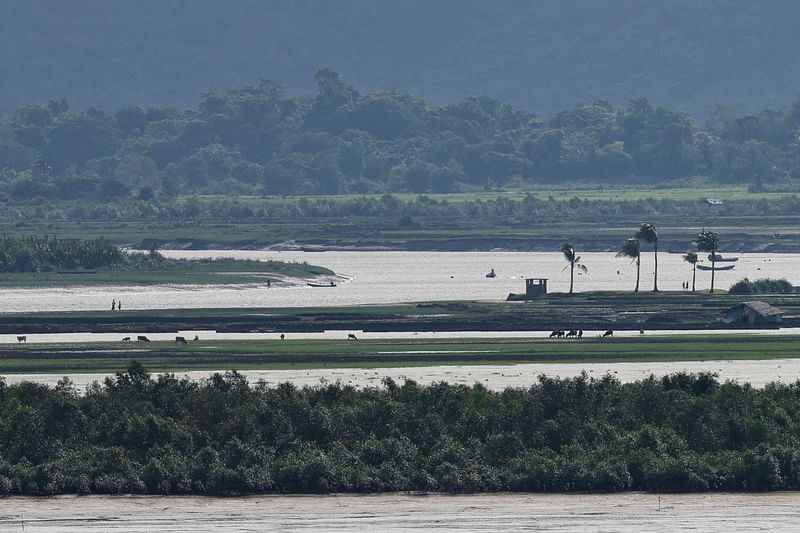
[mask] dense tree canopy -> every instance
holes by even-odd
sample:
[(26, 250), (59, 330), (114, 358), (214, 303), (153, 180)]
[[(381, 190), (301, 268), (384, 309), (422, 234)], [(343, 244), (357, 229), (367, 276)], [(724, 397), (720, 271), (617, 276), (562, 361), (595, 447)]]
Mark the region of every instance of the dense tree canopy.
[(475, 97), (444, 106), (429, 107), (420, 99), (392, 92), (359, 93), (334, 70), (326, 67), (317, 70), (318, 95), (287, 96), (280, 85), (270, 80), (222, 93), (207, 92), (197, 109), (184, 110), (126, 107), (111, 115), (93, 108), (75, 113), (64, 99), (20, 107), (7, 117), (0, 117), (0, 192), (11, 200), (83, 198), (94, 200), (169, 197), (180, 193), (281, 195), (408, 192), (431, 193), (478, 190), (538, 183), (689, 183), (696, 181), (748, 184), (754, 191), (800, 181), (800, 101), (788, 110), (767, 110), (753, 116), (740, 116), (728, 110), (718, 110), (708, 128), (700, 128), (688, 114), (653, 106), (646, 97), (631, 100), (628, 106), (614, 109), (605, 100), (563, 111), (548, 122), (488, 97)]
[(481, 386), (384, 382), (383, 386), (360, 390), (338, 383), (299, 388), (289, 383), (251, 386), (239, 373), (217, 374), (200, 383), (165, 375), (154, 377), (134, 362), (127, 370), (79, 394), (66, 378), (53, 388), (31, 383), (7, 385), (0, 379), (0, 494), (111, 493), (127, 492), (232, 494), (269, 492), (482, 491), (610, 491), (797, 490), (800, 486), (800, 425), (800, 384), (774, 384), (761, 389), (730, 382), (720, 383), (711, 375), (678, 374), (624, 385), (612, 377), (557, 379), (541, 377), (529, 387), (492, 392)]

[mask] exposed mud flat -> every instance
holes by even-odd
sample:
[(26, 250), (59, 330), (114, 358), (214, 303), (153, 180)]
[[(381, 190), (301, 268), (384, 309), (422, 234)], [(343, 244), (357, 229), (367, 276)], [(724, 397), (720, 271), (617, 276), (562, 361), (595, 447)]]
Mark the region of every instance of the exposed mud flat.
[(737, 494), (647, 494), (643, 493), (543, 495), (538, 494), (420, 495), (398, 494), (307, 496), (258, 496), (233, 498), (135, 496), (62, 496), (50, 498), (14, 497), (0, 500), (0, 530), (53, 533), (80, 531), (126, 532), (313, 531), (572, 531), (598, 532), (685, 531), (723, 532), (736, 531), (796, 531), (800, 493), (778, 492)]
[[(357, 387), (380, 387), (384, 378), (388, 377), (401, 383), (407, 379), (423, 384), (445, 381), (452, 384), (472, 385), (478, 383), (491, 390), (500, 390), (510, 387), (527, 387), (537, 382), (538, 375), (566, 378), (577, 376), (585, 371), (590, 377), (600, 378), (607, 374), (623, 382), (631, 382), (647, 378), (651, 374), (658, 377), (679, 372), (711, 372), (717, 374), (720, 382), (728, 380), (751, 384), (755, 387), (762, 387), (771, 382), (792, 383), (800, 379), (800, 359), (771, 359), (767, 360), (727, 360), (672, 362), (622, 363), (545, 363), (506, 365), (466, 365), (364, 369), (358, 368), (240, 371), (252, 385), (262, 379), (267, 385), (275, 385), (282, 382), (291, 382), (299, 386), (338, 382)], [(64, 374), (5, 374), (4, 378), (8, 384), (29, 381), (55, 386)], [(67, 374), (79, 391), (95, 381), (101, 382), (113, 374), (76, 374)], [(199, 380), (209, 377), (214, 371), (175, 372), (176, 376)]]

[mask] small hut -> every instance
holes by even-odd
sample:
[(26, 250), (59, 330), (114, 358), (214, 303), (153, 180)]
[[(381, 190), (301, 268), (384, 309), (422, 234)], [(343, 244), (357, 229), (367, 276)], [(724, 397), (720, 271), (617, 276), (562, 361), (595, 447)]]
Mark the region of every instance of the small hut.
[(724, 323), (729, 324), (740, 322), (740, 323), (753, 324), (765, 323), (772, 324), (781, 322), (784, 311), (762, 301), (751, 301), (741, 303), (725, 311)]
[(526, 297), (530, 298), (534, 298), (542, 295), (547, 294), (547, 278), (525, 278), (526, 286)]
[(547, 294), (547, 278), (526, 278), (525, 281), (526, 282), (525, 286), (526, 290), (524, 294), (518, 294), (512, 293), (508, 295), (507, 300), (511, 301), (516, 300), (523, 300), (534, 299), (540, 296)]

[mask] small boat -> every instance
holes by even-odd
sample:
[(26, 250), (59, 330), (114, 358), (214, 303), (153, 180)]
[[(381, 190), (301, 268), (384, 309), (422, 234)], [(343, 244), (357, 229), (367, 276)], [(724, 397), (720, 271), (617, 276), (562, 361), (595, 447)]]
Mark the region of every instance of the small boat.
[(336, 284), (332, 279), (329, 284), (328, 284), (315, 283), (307, 282), (308, 287), (322, 288), (329, 287), (336, 287)]
[(734, 262), (738, 261), (739, 257), (723, 257), (723, 256), (719, 254), (714, 254), (716, 255), (709, 254), (707, 257), (709, 261), (722, 262)]
[(492, 268), (490, 272), (485, 275), (486, 278), (495, 278), (496, 276), (496, 274), (493, 268)]
[[(730, 265), (722, 265), (713, 267), (714, 270), (718, 271), (725, 270), (730, 270), (732, 269), (736, 266), (732, 264), (728, 264)], [(700, 270), (705, 270), (709, 271), (712, 270), (712, 266), (700, 264), (697, 264), (696, 267)]]

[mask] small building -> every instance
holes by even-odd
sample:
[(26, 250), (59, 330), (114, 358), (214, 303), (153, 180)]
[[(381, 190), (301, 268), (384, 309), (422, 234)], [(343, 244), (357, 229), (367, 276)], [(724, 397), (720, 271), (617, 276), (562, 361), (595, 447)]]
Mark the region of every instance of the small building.
[(514, 293), (510, 293), (507, 298), (508, 301), (516, 301), (534, 299), (540, 296), (547, 294), (547, 278), (525, 278), (526, 286), (526, 290), (524, 294)]
[(525, 278), (526, 286), (526, 297), (531, 298), (537, 297), (541, 295), (547, 294), (547, 278)]
[(751, 301), (741, 303), (725, 311), (724, 323), (731, 324), (739, 322), (748, 324), (771, 323), (780, 323), (785, 312), (763, 301)]

